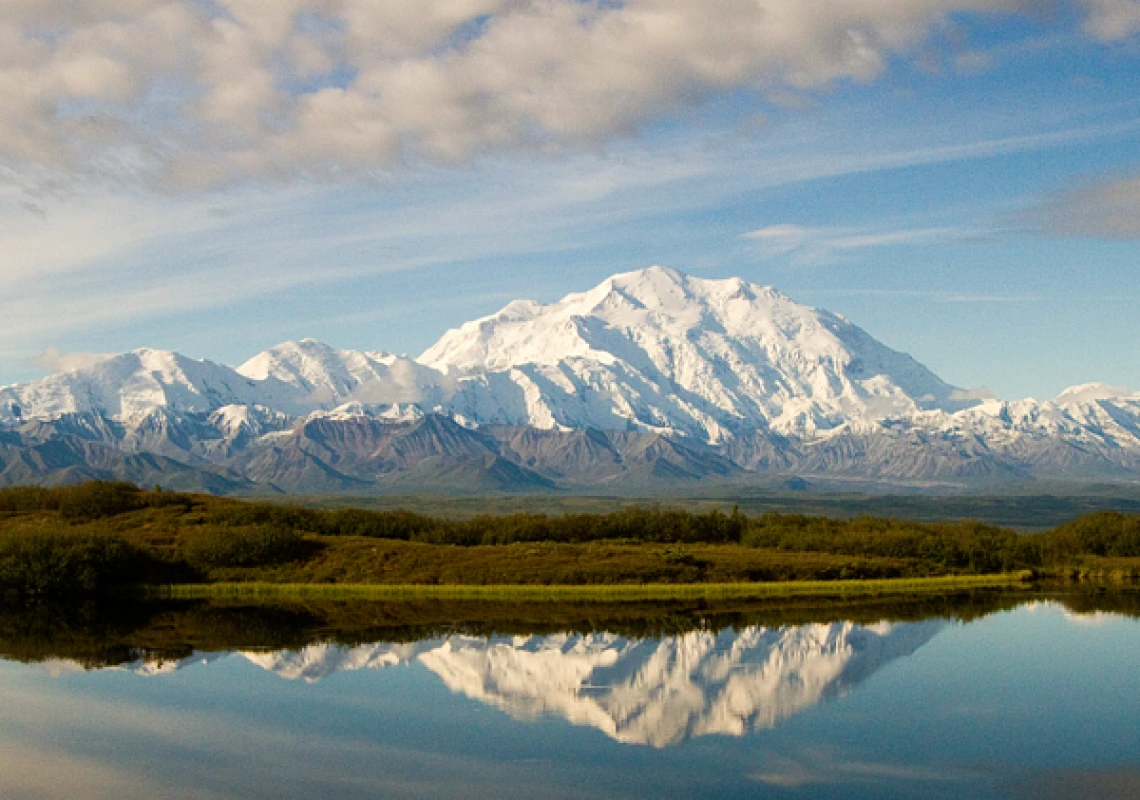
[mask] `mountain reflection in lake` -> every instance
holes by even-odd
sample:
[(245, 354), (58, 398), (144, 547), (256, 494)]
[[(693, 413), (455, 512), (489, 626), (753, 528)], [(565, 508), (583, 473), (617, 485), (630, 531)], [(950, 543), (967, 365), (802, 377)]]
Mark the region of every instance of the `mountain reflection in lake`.
[[(436, 674), (448, 689), (504, 711), (520, 721), (549, 715), (597, 728), (618, 741), (664, 747), (706, 734), (741, 735), (757, 727), (768, 727), (854, 685), (894, 658), (908, 655), (940, 631), (943, 621), (862, 626), (844, 622), (773, 629), (758, 627), (640, 640), (604, 634), (539, 636), (483, 639), (461, 636), (403, 644), (378, 643), (354, 647), (315, 645), (296, 651), (239, 654), (245, 659), (286, 679), (315, 682), (341, 671), (382, 668), (417, 662)], [(216, 653), (176, 662), (140, 661), (125, 668), (141, 674), (157, 674), (216, 659)]]
[[(870, 610), (859, 620), (717, 626), (703, 610), (689, 625), (671, 617), (672, 632), (635, 636), (629, 619), (610, 630), (508, 635), (445, 630), (410, 640), (354, 643), (341, 632), (280, 648), (252, 646), (247, 639), (273, 631), (256, 609), (187, 608), (141, 617), (122, 628), (95, 614), (104, 638), (119, 638), (99, 656), (75, 624), (45, 632), (32, 617), (0, 618), (0, 653), (18, 661), (0, 662), (0, 796), (9, 797), (641, 797), (959, 797), (1135, 797), (1140, 761), (1134, 720), (1140, 709), (1134, 666), (1140, 656), (1140, 626), (1128, 601), (1085, 599), (1065, 604), (993, 601), (926, 618), (870, 621)], [(242, 641), (240, 646), (176, 652), (179, 640), (211, 642)]]

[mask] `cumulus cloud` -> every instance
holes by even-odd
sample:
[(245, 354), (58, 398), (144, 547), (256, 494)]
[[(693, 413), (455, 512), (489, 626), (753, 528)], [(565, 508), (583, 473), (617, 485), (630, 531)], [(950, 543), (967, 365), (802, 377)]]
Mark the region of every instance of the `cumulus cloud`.
[[(164, 181), (184, 187), (212, 186), (252, 177), (339, 179), (425, 160), (452, 164), (489, 150), (513, 147), (544, 149), (589, 146), (725, 92), (744, 89), (773, 100), (847, 81), (868, 82), (880, 76), (892, 58), (916, 54), (963, 13), (1017, 13), (1031, 0), (882, 0), (878, 2), (751, 0), (429, 0), (213, 0), (7, 0), (0, 32), (0, 164)], [(1137, 3), (1130, 0), (1083, 0), (1087, 33), (1109, 41), (1123, 38), (1138, 30)]]
[(1042, 232), (1050, 235), (1124, 239), (1140, 239), (1140, 175), (1110, 179), (1060, 192), (1047, 199), (1032, 215), (1031, 222)]

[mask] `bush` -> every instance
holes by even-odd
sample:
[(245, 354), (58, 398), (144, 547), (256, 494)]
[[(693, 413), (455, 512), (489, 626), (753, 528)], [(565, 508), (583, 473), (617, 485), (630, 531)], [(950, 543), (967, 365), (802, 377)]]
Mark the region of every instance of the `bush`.
[(117, 536), (103, 535), (30, 534), (10, 537), (0, 540), (0, 593), (12, 593), (24, 596), (52, 596), (90, 594), (129, 578), (131, 565), (137, 553), (126, 541)]
[(441, 522), (409, 511), (401, 510), (378, 512), (350, 508), (323, 512), (314, 530), (326, 535), (357, 536), (388, 539), (407, 540), (423, 536), (425, 532), (444, 526)]
[(260, 525), (242, 528), (208, 527), (196, 531), (186, 539), (181, 548), (183, 556), (191, 567), (204, 571), (224, 567), (251, 567), (291, 561), (301, 556), (307, 547), (302, 536), (294, 531), (274, 525)]
[(119, 482), (107, 482), (98, 481), (56, 490), (60, 496), (59, 511), (65, 518), (81, 521), (88, 521), (118, 515), (141, 508), (140, 491), (134, 484)]
[(904, 520), (867, 517), (845, 520), (774, 513), (767, 513), (753, 520), (741, 542), (749, 546), (799, 552), (817, 552), (830, 554), (910, 559), (947, 569), (989, 573), (1040, 564), (1040, 554), (1034, 543), (1019, 536), (1016, 532), (968, 520), (955, 523), (917, 523)]
[(143, 494), (138, 487), (130, 483), (121, 482), (93, 481), (76, 486), (51, 489), (39, 487), (16, 487), (0, 490), (0, 512), (15, 513), (25, 513), (39, 511), (56, 511), (69, 520), (88, 521), (114, 516), (136, 510), (148, 504), (148, 496)]
[(1038, 537), (1042, 549), (1054, 560), (1061, 560), (1077, 555), (1090, 555), (1108, 557), (1140, 557), (1140, 517), (1133, 515), (1126, 516), (1116, 512), (1096, 512), (1062, 525), (1047, 534)]
[(37, 487), (20, 486), (0, 489), (0, 513), (24, 513), (49, 510), (58, 510), (59, 506), (58, 491)]

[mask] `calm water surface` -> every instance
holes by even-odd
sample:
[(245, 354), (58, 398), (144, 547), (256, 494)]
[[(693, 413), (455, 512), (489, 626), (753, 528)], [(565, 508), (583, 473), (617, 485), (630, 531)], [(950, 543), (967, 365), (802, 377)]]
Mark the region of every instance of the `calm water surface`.
[[(968, 622), (936, 616), (905, 621), (834, 621), (797, 624), (708, 625), (670, 635), (635, 635), (601, 625), (592, 632), (491, 635), (462, 633), (354, 645), (317, 643), (210, 650), (163, 657), (144, 650), (94, 658), (72, 628), (45, 636), (26, 620), (0, 627), (6, 660), (0, 661), (0, 796), (7, 798), (155, 798), (518, 797), (558, 798), (911, 797), (1140, 798), (1140, 622), (1129, 613), (1073, 610), (1052, 600), (982, 614)], [(162, 618), (148, 632), (178, 630), (178, 620)]]

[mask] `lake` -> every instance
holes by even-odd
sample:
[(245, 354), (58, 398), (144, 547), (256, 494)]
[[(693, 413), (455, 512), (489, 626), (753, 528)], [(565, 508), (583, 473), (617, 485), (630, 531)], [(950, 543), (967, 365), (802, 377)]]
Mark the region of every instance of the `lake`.
[(0, 614), (0, 794), (5, 798), (291, 798), (410, 797), (581, 798), (882, 797), (1140, 798), (1140, 602), (1135, 594), (973, 595), (836, 606), (806, 601), (747, 606), (501, 608), (451, 604), (353, 604), (272, 608), (187, 604), (148, 608), (28, 609)]

